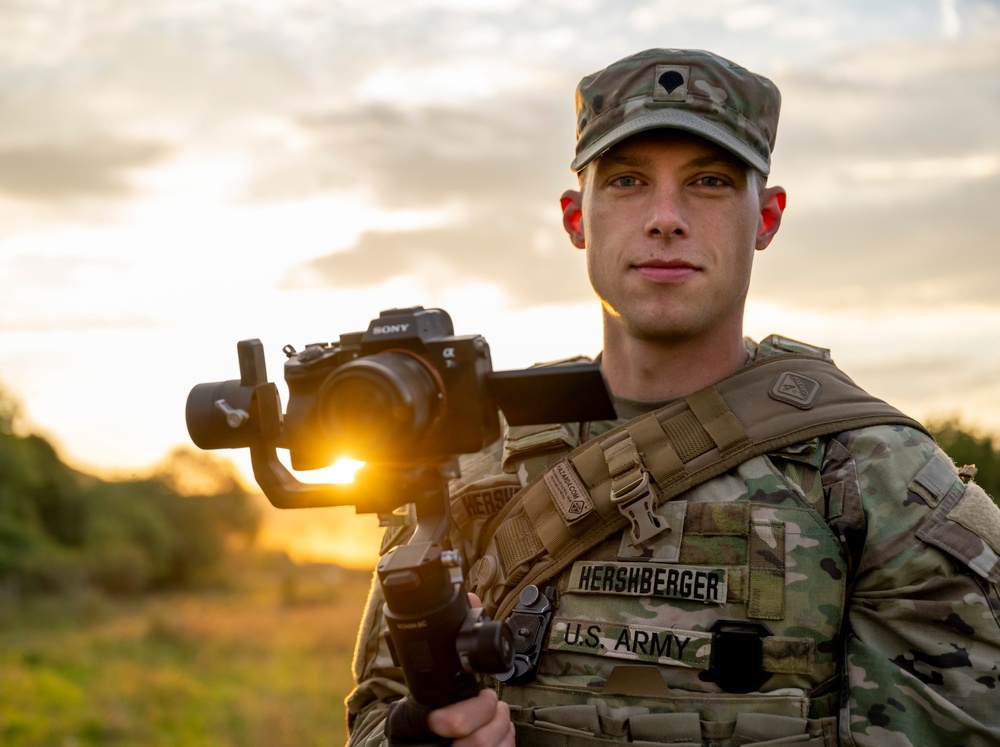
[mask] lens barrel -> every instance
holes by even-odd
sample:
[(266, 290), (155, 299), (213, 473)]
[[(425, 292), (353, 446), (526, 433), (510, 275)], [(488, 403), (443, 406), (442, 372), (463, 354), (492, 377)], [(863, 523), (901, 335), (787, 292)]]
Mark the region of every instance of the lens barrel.
[(342, 453), (364, 460), (405, 447), (426, 433), (440, 414), (443, 393), (437, 377), (421, 358), (407, 351), (386, 351), (348, 362), (336, 369), (321, 385), (317, 400), (318, 420), (326, 435)]

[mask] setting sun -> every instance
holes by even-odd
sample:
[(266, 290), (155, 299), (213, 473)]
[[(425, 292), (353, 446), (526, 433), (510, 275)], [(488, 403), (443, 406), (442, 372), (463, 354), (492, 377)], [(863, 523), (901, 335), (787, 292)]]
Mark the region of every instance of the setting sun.
[(341, 457), (328, 467), (316, 470), (311, 470), (307, 472), (297, 472), (296, 477), (302, 482), (316, 484), (330, 483), (335, 484), (349, 484), (353, 482), (356, 472), (364, 466), (365, 462), (345, 457)]

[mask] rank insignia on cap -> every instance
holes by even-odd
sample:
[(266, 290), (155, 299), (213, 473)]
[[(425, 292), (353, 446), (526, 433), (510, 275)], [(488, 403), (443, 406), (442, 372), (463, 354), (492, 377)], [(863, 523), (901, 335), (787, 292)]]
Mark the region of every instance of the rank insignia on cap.
[(654, 74), (653, 101), (685, 101), (687, 96), (687, 88), (690, 66), (657, 65)]

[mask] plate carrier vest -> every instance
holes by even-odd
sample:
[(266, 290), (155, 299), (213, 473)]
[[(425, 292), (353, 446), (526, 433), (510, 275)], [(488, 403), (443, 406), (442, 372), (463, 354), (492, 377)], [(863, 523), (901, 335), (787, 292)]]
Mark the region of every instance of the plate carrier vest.
[[(829, 524), (843, 508), (843, 475), (831, 467), (847, 450), (824, 436), (875, 425), (900, 425), (926, 432), (920, 424), (862, 390), (832, 363), (827, 351), (775, 336), (762, 341), (757, 359), (723, 381), (614, 428), (572, 449), (565, 425), (509, 429), (504, 454), (505, 473), (527, 472), (529, 483), (487, 522), (479, 536), (480, 556), (469, 573), (470, 589), (478, 594), (488, 615), (509, 619), (520, 638), (534, 636), (537, 672), (527, 680), (497, 685), (517, 725), (519, 745), (607, 745), (608, 740), (687, 747), (771, 744), (837, 746), (837, 713), (840, 694), (841, 628), (851, 575), (851, 549)], [(554, 609), (544, 620), (519, 608), (545, 593)], [(451, 501), (457, 513), (461, 490)]]

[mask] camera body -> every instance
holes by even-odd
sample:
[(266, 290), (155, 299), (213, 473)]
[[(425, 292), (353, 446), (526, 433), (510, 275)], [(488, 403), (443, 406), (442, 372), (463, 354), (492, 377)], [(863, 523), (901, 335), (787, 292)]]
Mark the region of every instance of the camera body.
[(285, 378), (289, 393), (285, 422), (286, 444), (294, 470), (308, 470), (327, 466), (338, 455), (370, 462), (418, 463), (440, 461), (454, 455), (478, 451), (499, 436), (499, 418), (488, 392), (487, 377), (492, 369), (488, 344), (482, 336), (455, 337), (451, 318), (444, 310), (415, 307), (382, 311), (365, 332), (342, 335), (338, 343), (309, 345), (299, 354), (286, 348)]
[(499, 415), (489, 386), (492, 367), (488, 342), (480, 335), (455, 337), (451, 317), (441, 309), (412, 308), (383, 310), (366, 331), (342, 334), (338, 342), (309, 344), (300, 352), (287, 345), (284, 373), (289, 395), (287, 410), (282, 415), (273, 384), (264, 385), (262, 350), (258, 341), (240, 343), (241, 379), (195, 385), (189, 397), (186, 414), (189, 432), (197, 445), (204, 449), (250, 447), (262, 436), (288, 451), (293, 470), (312, 470), (329, 466), (336, 458), (345, 456), (373, 464), (404, 465), (444, 463), (459, 454), (476, 452), (500, 437)]
[(347, 456), (366, 462), (422, 463), (438, 461), (482, 449), (499, 436), (499, 418), (488, 391), (487, 378), (492, 369), (489, 347), (482, 335), (455, 337), (451, 318), (444, 310), (417, 307), (382, 311), (365, 332), (342, 335), (338, 343), (310, 345), (297, 354), (286, 347), (285, 379), (290, 394), (285, 419), (285, 438), (293, 469), (306, 470), (328, 466), (336, 456)]
[[(451, 317), (443, 310), (418, 307), (383, 310), (364, 332), (342, 333), (338, 342), (309, 344), (300, 352), (286, 345), (284, 374), (289, 394), (288, 407), (283, 414), (276, 386), (266, 378), (263, 347), (258, 339), (238, 343), (241, 379), (195, 384), (185, 405), (188, 430), (195, 444), (203, 449), (250, 448), (262, 467), (255, 474), (273, 504), (287, 505), (288, 494), (304, 492), (269, 460), (272, 448), (287, 448), (293, 470), (311, 470), (327, 467), (340, 456), (391, 469), (446, 464), (459, 455), (478, 452), (500, 437), (499, 409), (510, 426), (616, 418), (598, 363), (578, 363), (493, 372), (489, 346), (482, 335), (455, 336)], [(316, 495), (307, 501), (325, 500)]]

